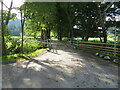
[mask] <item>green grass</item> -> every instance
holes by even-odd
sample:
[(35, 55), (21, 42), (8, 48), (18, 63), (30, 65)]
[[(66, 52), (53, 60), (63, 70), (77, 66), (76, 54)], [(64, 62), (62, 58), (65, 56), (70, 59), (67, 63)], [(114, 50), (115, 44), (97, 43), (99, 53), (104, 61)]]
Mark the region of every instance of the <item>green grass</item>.
[[(83, 47), (85, 48), (80, 47), (76, 49), (79, 49), (84, 52), (93, 53), (93, 54), (98, 53), (108, 56), (109, 56), (114, 59), (120, 59), (120, 57), (116, 56), (115, 56), (112, 54), (100, 51), (92, 49), (90, 49)], [(98, 40), (91, 40), (93, 39), (89, 40), (89, 42), (101, 42)], [(64, 43), (68, 43), (67, 39), (64, 39), (63, 43), (64, 41)], [(115, 43), (113, 41), (109, 41), (111, 43)]]
[[(34, 52), (31, 52), (27, 54), (16, 54), (4, 56), (2, 58), (2, 63), (7, 63), (18, 62), (16, 61), (26, 60), (23, 58), (18, 57), (20, 56), (29, 56), (31, 58), (36, 56), (40, 54), (44, 51), (49, 50), (47, 48), (45, 49), (39, 49)], [(1, 62), (0, 61), (0, 63), (1, 63)]]
[(109, 56), (114, 59), (120, 59), (120, 57), (116, 56), (115, 56), (112, 54), (108, 53), (104, 53), (102, 52), (103, 55)]
[(108, 56), (109, 56), (114, 59), (120, 59), (120, 57), (116, 56), (112, 55), (114, 54), (106, 53), (99, 51), (91, 49), (88, 49), (84, 47), (85, 48), (81, 48), (79, 47), (78, 49), (84, 52), (92, 53), (93, 54), (97, 53), (102, 54)]
[[(91, 42), (100, 42), (100, 39), (98, 38), (89, 38), (88, 41)], [(114, 41), (113, 37), (108, 37), (107, 40), (108, 38), (107, 43), (112, 43), (113, 45)], [(74, 38), (80, 41), (83, 39), (80, 38)], [(116, 37), (117, 44), (118, 43), (120, 43), (118, 40), (118, 37)], [(103, 38), (102, 39), (103, 41)]]
[[(11, 38), (18, 38), (18, 39), (23, 37), (19, 36), (11, 36)], [(35, 38), (32, 36), (24, 36), (24, 38), (29, 38), (27, 39), (31, 38)], [(39, 38), (41, 37), (36, 37)]]

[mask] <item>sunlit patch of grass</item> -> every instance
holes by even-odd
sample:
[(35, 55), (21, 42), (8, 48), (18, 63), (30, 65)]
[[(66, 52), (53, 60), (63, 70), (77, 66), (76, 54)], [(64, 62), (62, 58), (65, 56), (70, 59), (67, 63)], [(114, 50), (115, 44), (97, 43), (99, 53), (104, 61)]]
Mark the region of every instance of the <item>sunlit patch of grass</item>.
[(44, 51), (48, 50), (48, 48), (44, 48), (46, 49), (39, 49), (34, 52), (32, 52), (24, 54), (16, 54), (4, 56), (2, 57), (2, 61), (0, 61), (1, 64), (1, 62), (4, 63), (10, 63), (19, 61), (24, 60), (26, 60), (18, 56), (29, 56), (31, 58), (36, 56), (40, 54)]
[(49, 40), (59, 40), (57, 38), (53, 37)]
[[(92, 42), (100, 42), (100, 38), (89, 38), (89, 40), (87, 41)], [(114, 41), (113, 37), (111, 38), (112, 37), (108, 37), (107, 40), (108, 38), (107, 43), (114, 43)], [(103, 38), (102, 39), (103, 41)]]

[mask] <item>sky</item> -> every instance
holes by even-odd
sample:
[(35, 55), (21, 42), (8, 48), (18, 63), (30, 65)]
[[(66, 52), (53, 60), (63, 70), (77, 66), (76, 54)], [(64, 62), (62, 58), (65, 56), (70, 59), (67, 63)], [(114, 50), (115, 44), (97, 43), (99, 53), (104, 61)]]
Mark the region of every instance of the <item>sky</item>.
[[(13, 7), (19, 7), (23, 4), (24, 0), (13, 0)], [(8, 10), (5, 6), (6, 5), (8, 7), (10, 7), (11, 0), (3, 0), (4, 5), (5, 4), (3, 7), (4, 10)], [(17, 13), (17, 17), (20, 18), (20, 15), (18, 10), (12, 9), (11, 13), (12, 12), (13, 13)], [(0, 8), (1, 10), (1, 5)]]

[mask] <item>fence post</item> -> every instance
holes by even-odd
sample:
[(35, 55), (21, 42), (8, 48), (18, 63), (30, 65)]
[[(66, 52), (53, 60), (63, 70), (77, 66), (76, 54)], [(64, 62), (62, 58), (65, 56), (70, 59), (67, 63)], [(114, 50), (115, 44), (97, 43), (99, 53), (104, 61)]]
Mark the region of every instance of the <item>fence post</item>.
[(114, 41), (114, 56), (116, 56), (116, 30), (115, 28), (115, 32)]

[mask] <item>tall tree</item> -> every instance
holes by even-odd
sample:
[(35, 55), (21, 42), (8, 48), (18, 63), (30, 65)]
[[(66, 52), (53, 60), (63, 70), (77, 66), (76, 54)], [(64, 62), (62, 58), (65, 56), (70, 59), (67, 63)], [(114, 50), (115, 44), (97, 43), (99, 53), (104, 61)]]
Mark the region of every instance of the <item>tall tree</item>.
[(38, 2), (40, 3), (36, 2), (38, 3), (34, 2), (30, 3), (32, 2), (28, 2), (26, 7), (27, 19), (27, 20), (31, 20), (32, 22), (30, 23), (33, 23), (37, 28), (32, 31), (36, 30), (39, 31), (37, 30), (41, 30), (41, 35), (43, 40), (47, 39), (47, 36), (50, 37), (50, 29), (51, 29), (53, 24), (52, 24), (54, 21), (54, 17), (55, 7), (55, 3), (46, 3)]
[(4, 33), (6, 26), (7, 26), (10, 19), (11, 12), (13, 4), (13, 0), (11, 0), (11, 3), (9, 8), (8, 9), (7, 17), (5, 21), (5, 24), (4, 22), (3, 9), (3, 1), (1, 1), (1, 20), (2, 18), (1, 22), (2, 20), (1, 24), (2, 28), (1, 26), (2, 33), (1, 31), (2, 35), (2, 55), (7, 55), (7, 51), (5, 41), (4, 35), (5, 37)]
[(100, 17), (99, 20), (100, 20), (100, 24), (102, 28), (104, 39), (104, 43), (108, 42), (107, 41), (107, 30), (106, 32), (107, 29), (105, 25), (106, 23), (106, 15), (107, 11), (113, 4), (113, 2), (109, 2), (111, 3), (102, 3), (104, 4), (100, 3), (97, 3), (99, 8), (98, 7)]
[(5, 55), (6, 53), (5, 41), (4, 36), (4, 29), (3, 16), (3, 1), (1, 1), (1, 28), (2, 40), (2, 55)]
[(22, 53), (25, 53), (23, 52), (23, 48), (24, 36), (24, 27), (25, 21), (25, 17), (26, 11), (25, 13), (26, 9), (26, 3), (20, 7), (21, 20), (21, 26), (22, 32), (21, 37), (22, 35), (22, 42), (21, 40), (22, 45), (21, 43)]

